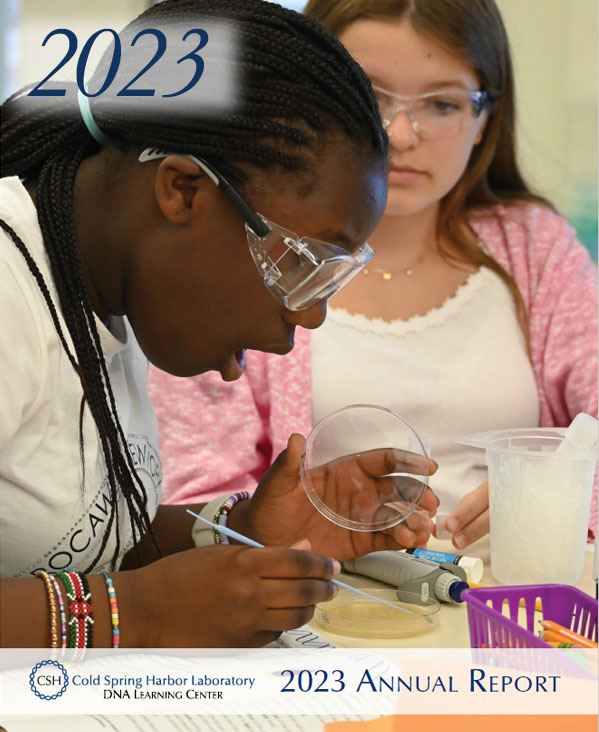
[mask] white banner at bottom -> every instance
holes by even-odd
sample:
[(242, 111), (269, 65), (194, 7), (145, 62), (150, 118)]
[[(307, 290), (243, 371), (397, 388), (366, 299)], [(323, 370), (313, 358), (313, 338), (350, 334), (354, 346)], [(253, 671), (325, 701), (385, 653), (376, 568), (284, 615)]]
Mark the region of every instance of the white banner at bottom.
[(0, 651), (1, 712), (5, 715), (150, 714), (236, 715), (257, 714), (293, 715), (472, 714), (597, 714), (597, 651), (545, 649), (271, 649), (261, 649), (182, 649), (138, 651), (91, 650), (82, 660), (76, 660), (71, 652), (51, 654), (48, 650), (7, 649)]

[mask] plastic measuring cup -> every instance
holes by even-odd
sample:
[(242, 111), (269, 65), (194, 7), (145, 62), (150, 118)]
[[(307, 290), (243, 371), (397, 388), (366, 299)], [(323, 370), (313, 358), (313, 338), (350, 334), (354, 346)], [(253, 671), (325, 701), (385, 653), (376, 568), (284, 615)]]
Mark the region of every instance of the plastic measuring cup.
[(489, 478), (491, 569), (493, 576), (504, 584), (532, 584), (549, 583), (576, 584), (582, 576), (594, 472), (597, 456), (596, 448), (560, 450), (567, 428), (525, 428), (487, 432), (461, 437), (456, 442), (486, 449)]
[(424, 443), (407, 422), (389, 410), (375, 405), (350, 405), (334, 412), (317, 423), (308, 436), (300, 470), (303, 486), (308, 497), (317, 510), (333, 523), (355, 531), (372, 531), (385, 529), (396, 525), (415, 512), (428, 484), (428, 460)]

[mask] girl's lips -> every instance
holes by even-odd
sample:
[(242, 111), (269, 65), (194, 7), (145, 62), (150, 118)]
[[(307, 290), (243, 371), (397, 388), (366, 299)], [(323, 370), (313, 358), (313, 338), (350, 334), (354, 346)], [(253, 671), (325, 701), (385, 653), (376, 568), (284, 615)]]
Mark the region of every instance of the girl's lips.
[(412, 183), (422, 178), (425, 174), (424, 172), (413, 168), (407, 167), (394, 166), (390, 170), (388, 176), (388, 181), (390, 184), (395, 183)]

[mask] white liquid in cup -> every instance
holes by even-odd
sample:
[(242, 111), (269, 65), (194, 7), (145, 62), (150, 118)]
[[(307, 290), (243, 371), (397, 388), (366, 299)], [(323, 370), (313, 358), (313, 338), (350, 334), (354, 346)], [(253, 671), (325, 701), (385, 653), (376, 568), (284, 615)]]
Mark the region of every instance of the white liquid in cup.
[[(550, 452), (540, 452), (538, 457), (519, 456), (518, 451), (500, 452), (488, 449), (489, 478), (491, 570), (494, 577), (503, 584), (556, 583), (575, 585), (582, 576), (594, 473), (594, 461), (573, 459)], [(539, 441), (531, 437), (526, 449), (534, 449)], [(553, 447), (559, 446), (559, 440), (555, 440)]]
[(571, 428), (542, 428), (503, 430), (462, 437), (458, 442), (486, 449), (489, 474), (491, 569), (493, 576), (500, 582), (508, 585), (554, 583), (575, 585), (582, 576), (594, 475), (597, 458), (597, 421), (588, 415), (578, 415)]

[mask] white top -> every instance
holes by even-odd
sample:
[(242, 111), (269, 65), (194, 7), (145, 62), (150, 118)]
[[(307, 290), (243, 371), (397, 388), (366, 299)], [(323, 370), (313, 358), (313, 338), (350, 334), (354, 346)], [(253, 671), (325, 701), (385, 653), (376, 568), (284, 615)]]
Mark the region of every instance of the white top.
[[(46, 303), (24, 259), (11, 238), (0, 229), (0, 372), (1, 394), (0, 417), (0, 493), (3, 502), (0, 517), (0, 575), (21, 577), (41, 568), (50, 572), (64, 569), (85, 570), (98, 551), (110, 509), (108, 481), (96, 427), (87, 405), (84, 416), (85, 482), (83, 486), (79, 446), (79, 420), (82, 386), (60, 343)], [(156, 420), (145, 390), (147, 363), (125, 318), (111, 318), (110, 330), (96, 319), (111, 382), (128, 448), (147, 492), (149, 516), (154, 517), (159, 499), (162, 471), (158, 453), (158, 434)], [(0, 179), (0, 216), (16, 231), (35, 260), (49, 288), (58, 312), (60, 308), (33, 202), (18, 177)], [(125, 500), (119, 502), (121, 554), (132, 546)], [(115, 548), (114, 527), (97, 569), (108, 566)], [(59, 315), (67, 343), (75, 353), (66, 325)]]
[(371, 403), (389, 408), (407, 420), (421, 438), (430, 438), (432, 456), (439, 464), (439, 469), (429, 482), (441, 500), (440, 513), (453, 510), (461, 497), (486, 479), (485, 451), (454, 443), (457, 436), (492, 429), (539, 426), (539, 400), (533, 370), (527, 355), (525, 339), (518, 322), (514, 300), (505, 283), (488, 268), (480, 268), (441, 306), (406, 321), (387, 322), (381, 319), (349, 314), (343, 309), (330, 309), (324, 325), (311, 334), (312, 362), (312, 414), (314, 423), (336, 409), (355, 403)]

